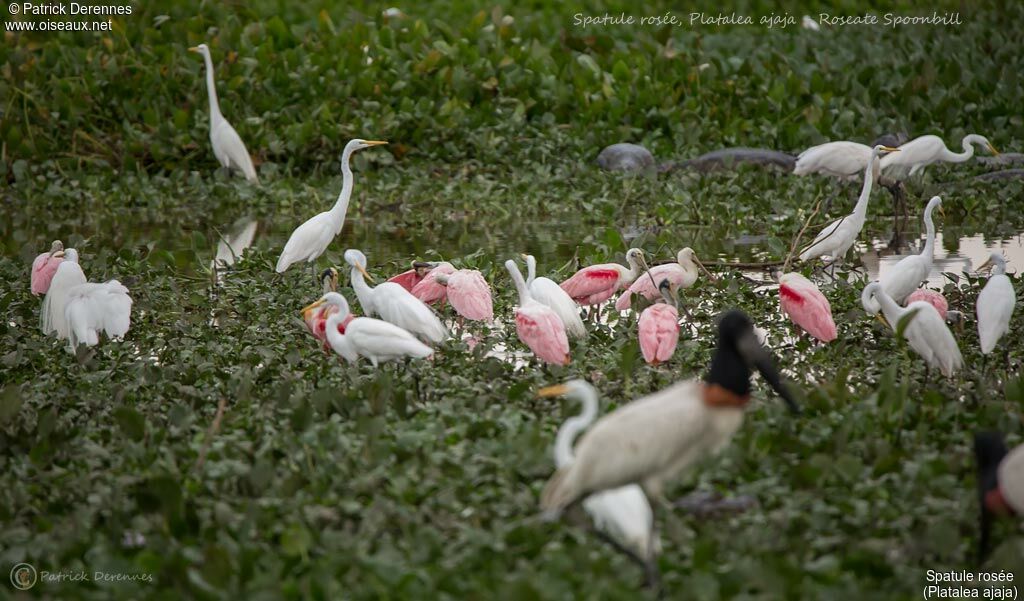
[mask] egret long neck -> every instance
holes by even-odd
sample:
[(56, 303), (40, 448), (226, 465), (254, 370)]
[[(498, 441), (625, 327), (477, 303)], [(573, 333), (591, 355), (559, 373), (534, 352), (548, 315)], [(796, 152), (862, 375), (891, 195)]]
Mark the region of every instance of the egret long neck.
[(578, 434), (587, 428), (596, 417), (598, 402), (594, 391), (587, 391), (581, 399), (583, 404), (583, 409), (580, 414), (567, 420), (559, 430), (555, 443), (554, 452), (556, 467), (561, 468), (571, 463), (574, 459), (572, 444)]
[(351, 152), (346, 151), (342, 158), (342, 164), (343, 184), (341, 192), (336, 202), (330, 211), (331, 219), (336, 225), (336, 229), (335, 234), (339, 234), (342, 229), (350, 200), (353, 187), (353, 176), (350, 165)]
[(899, 321), (907, 311), (907, 310), (897, 304), (894, 299), (879, 288), (875, 293), (874, 296), (891, 327), (895, 330)]
[(211, 57), (207, 51), (203, 53), (206, 69), (206, 77), (211, 121), (217, 121), (223, 118), (220, 110), (216, 91), (214, 69)]
[(860, 220), (865, 218), (875, 173), (878, 169), (879, 165), (879, 160), (878, 156), (873, 154), (865, 171), (863, 184), (861, 193), (856, 204), (853, 216)]
[(924, 219), (926, 230), (926, 239), (924, 248), (922, 255), (931, 261), (933, 257), (936, 232), (932, 216), (933, 207), (929, 206), (925, 212)]
[(351, 281), (353, 289), (363, 309), (367, 316), (371, 316), (376, 313), (373, 298), (373, 289), (366, 282), (362, 274), (358, 268), (353, 266), (351, 272)]
[(970, 159), (974, 154), (974, 145), (969, 141), (969, 137), (965, 137), (962, 142), (963, 151), (959, 153), (956, 153), (950, 150), (946, 149), (946, 156), (945, 160), (948, 162), (964, 162)]
[(358, 356), (347, 337), (339, 331), (339, 327), (349, 312), (339, 312), (333, 314), (327, 319), (325, 333), (328, 343), (335, 351), (346, 359), (351, 362), (357, 361)]
[(519, 305), (522, 306), (526, 304), (532, 299), (525, 281), (518, 268), (512, 268), (510, 273), (519, 296)]
[(536, 274), (536, 259), (532, 255), (528, 255), (526, 260), (527, 266), (527, 274), (526, 283), (528, 287), (532, 284), (535, 278)]

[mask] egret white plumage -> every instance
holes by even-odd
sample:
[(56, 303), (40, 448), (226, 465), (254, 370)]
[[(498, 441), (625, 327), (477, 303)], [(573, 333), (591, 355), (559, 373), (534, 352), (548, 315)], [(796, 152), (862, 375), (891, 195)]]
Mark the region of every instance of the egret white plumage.
[(361, 149), (388, 143), (384, 141), (368, 141), (360, 139), (353, 139), (345, 146), (341, 158), (343, 181), (342, 190), (331, 210), (313, 216), (295, 229), (288, 240), (276, 265), (276, 273), (282, 273), (293, 264), (302, 261), (312, 264), (322, 255), (336, 235), (342, 230), (353, 187), (353, 177), (350, 166), (350, 160), (353, 153)]
[(836, 141), (810, 147), (799, 154), (794, 167), (793, 174), (799, 176), (817, 173), (844, 179), (856, 179), (858, 175), (864, 172), (871, 159), (872, 147), (863, 144), (847, 141)]
[(975, 435), (974, 448), (977, 472), (976, 478), (980, 511), (980, 531), (978, 551), (978, 559), (979, 563), (985, 559), (989, 551), (990, 533), (992, 525), (996, 518), (1018, 516), (1024, 515), (1024, 445), (1020, 445), (1008, 452), (1002, 434), (995, 432), (980, 432)]
[(1016, 294), (1009, 277), (1005, 273), (1006, 261), (1000, 253), (994, 252), (978, 269), (982, 269), (989, 265), (993, 265), (993, 272), (985, 286), (979, 294), (976, 303), (979, 338), (982, 354), (988, 354), (993, 350), (1001, 337), (1009, 332), (1009, 326), (1015, 306)]
[(908, 175), (912, 176), (926, 167), (937, 162), (947, 162), (958, 163), (968, 161), (974, 154), (974, 144), (982, 145), (995, 155), (999, 154), (989, 141), (983, 136), (975, 134), (969, 134), (962, 139), (963, 152), (955, 153), (948, 149), (940, 137), (933, 135), (925, 135), (905, 143), (899, 147), (900, 153), (882, 158), (880, 168), (884, 172), (896, 169), (909, 169)]
[(115, 279), (102, 283), (84, 283), (68, 290), (65, 317), (68, 330), (69, 349), (74, 350), (80, 343), (91, 347), (99, 343), (99, 332), (104, 332), (110, 339), (124, 336), (129, 329), (132, 301), (128, 289)]
[[(591, 517), (597, 530), (603, 533), (646, 567), (649, 580), (656, 579), (657, 569), (655, 559), (661, 545), (654, 531), (654, 518), (652, 509), (640, 486), (631, 484), (621, 487), (604, 491), (585, 498), (582, 503), (584, 509)], [(574, 462), (572, 444), (577, 435), (588, 427), (596, 418), (598, 411), (598, 398), (596, 390), (586, 381), (578, 379), (539, 390), (538, 396), (544, 397), (565, 396), (571, 400), (579, 401), (583, 406), (580, 414), (566, 420), (558, 432), (554, 448), (555, 468), (566, 469)]]
[[(900, 260), (894, 267), (883, 272), (879, 279), (882, 288), (896, 303), (901, 303), (925, 281), (931, 273), (934, 257), (934, 250), (936, 231), (932, 216), (933, 211), (936, 207), (942, 212), (940, 196), (933, 196), (927, 205), (924, 212), (924, 221), (926, 228), (926, 236), (924, 248), (920, 254), (907, 256)], [(879, 304), (872, 299), (865, 299), (863, 303), (865, 310), (872, 315), (879, 311)]]
[(866, 212), (874, 178), (879, 166), (879, 157), (886, 153), (899, 151), (896, 149), (879, 145), (872, 149), (871, 158), (864, 172), (864, 178), (862, 190), (857, 202), (853, 213), (833, 222), (822, 230), (813, 241), (800, 255), (801, 260), (806, 261), (824, 255), (830, 255), (833, 262), (839, 258), (844, 257), (855, 242), (866, 220)]
[(365, 255), (357, 249), (348, 249), (344, 255), (345, 261), (352, 267), (351, 274), (352, 286), (366, 316), (378, 315), (382, 319), (434, 344), (442, 343), (448, 336), (448, 331), (431, 309), (399, 284), (388, 282), (372, 287), (366, 283), (366, 279), (371, 279), (366, 270), (367, 261)]
[(698, 269), (703, 271), (709, 278), (713, 278), (697, 257), (694, 251), (687, 246), (677, 253), (676, 262), (667, 263), (655, 266), (649, 270), (649, 275), (638, 277), (632, 283), (619, 297), (615, 305), (617, 310), (622, 311), (630, 308), (633, 294), (641, 296), (648, 300), (654, 300), (660, 297), (659, 287), (661, 282), (667, 280), (674, 290), (683, 289), (693, 286), (699, 275)]
[(65, 311), (68, 301), (68, 294), (70, 290), (77, 286), (87, 283), (87, 279), (80, 265), (77, 250), (72, 248), (64, 251), (63, 260), (58, 267), (51, 281), (50, 286), (42, 304), (40, 326), (44, 334), (56, 333), (57, 338), (62, 340), (68, 338), (69, 332)]
[(575, 459), (568, 467), (560, 469), (549, 480), (542, 494), (541, 505), (543, 510), (558, 512), (580, 499), (595, 493), (631, 484), (640, 484), (649, 498), (660, 497), (664, 483), (696, 462), (723, 449), (742, 423), (744, 408), (750, 400), (750, 377), (752, 368), (756, 368), (796, 413), (798, 408), (790, 393), (784, 385), (769, 352), (758, 342), (749, 316), (733, 309), (720, 318), (718, 326), (718, 344), (705, 380), (683, 381), (656, 393), (632, 402), (601, 418), (583, 436), (575, 448)]
[(338, 327), (350, 317), (351, 313), (347, 300), (338, 292), (327, 292), (321, 299), (302, 309), (303, 317), (323, 306), (329, 306), (334, 308), (326, 322), (326, 337), (329, 345), (337, 353), (351, 363), (356, 363), (360, 356), (367, 358), (375, 368), (382, 362), (410, 358), (427, 358), (434, 352), (431, 348), (421, 342), (411, 333), (391, 323), (368, 317), (356, 317), (349, 320), (342, 333)]
[(206, 44), (201, 44), (195, 47), (189, 48), (189, 51), (199, 53), (203, 56), (205, 63), (210, 116), (210, 140), (215, 156), (220, 164), (225, 168), (240, 170), (249, 182), (258, 182), (258, 178), (249, 153), (237, 132), (221, 113), (216, 90), (214, 70), (209, 48)]
[(534, 255), (523, 255), (527, 265), (527, 273), (526, 284), (532, 298), (538, 302), (551, 308), (558, 316), (564, 325), (567, 336), (573, 339), (584, 339), (588, 334), (581, 318), (578, 306), (574, 300), (559, 285), (549, 278), (536, 276), (536, 260)]
[(884, 290), (878, 282), (872, 282), (865, 287), (862, 293), (862, 303), (866, 305), (872, 297), (877, 301), (886, 320), (893, 329), (898, 328), (901, 320), (907, 316), (910, 320), (903, 331), (903, 335), (912, 349), (925, 360), (929, 366), (938, 368), (944, 376), (951, 377), (963, 364), (962, 357), (955, 339), (943, 319), (932, 305), (924, 300), (911, 303), (905, 308), (898, 305)]

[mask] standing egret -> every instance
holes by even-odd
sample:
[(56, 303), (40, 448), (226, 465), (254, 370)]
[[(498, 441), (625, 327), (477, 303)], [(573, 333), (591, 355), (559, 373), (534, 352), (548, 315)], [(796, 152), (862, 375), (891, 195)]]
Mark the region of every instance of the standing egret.
[(994, 432), (980, 432), (975, 435), (974, 448), (977, 472), (977, 484), (980, 512), (980, 532), (978, 552), (979, 563), (985, 559), (988, 553), (991, 526), (996, 517), (1024, 516), (1024, 445), (1020, 445), (1008, 452), (1001, 434)]
[[(882, 289), (898, 303), (903, 302), (905, 298), (917, 289), (921, 283), (927, 279), (931, 272), (933, 264), (936, 231), (932, 217), (933, 210), (937, 207), (942, 211), (940, 197), (936, 196), (931, 198), (924, 211), (924, 221), (927, 233), (924, 248), (920, 254), (912, 255), (903, 258), (892, 268), (883, 272), (879, 279)], [(876, 301), (869, 299), (864, 302), (864, 309), (873, 315), (878, 312), (879, 307)]]
[[(327, 318), (338, 311), (338, 305), (326, 303), (316, 308), (302, 313), (306, 325), (312, 335), (324, 344), (325, 349), (329, 349), (329, 344), (326, 337)], [(324, 294), (337, 291), (339, 276), (337, 269), (330, 267), (321, 274), (321, 279)], [(344, 334), (344, 329), (354, 316), (350, 313), (348, 317), (342, 320), (338, 327), (340, 332)]]
[(936, 291), (924, 288), (917, 289), (905, 298), (904, 305), (906, 306), (914, 302), (921, 301), (929, 303), (934, 307), (944, 321), (947, 319), (948, 309), (948, 301), (942, 294)]
[(709, 278), (713, 278), (696, 256), (691, 248), (687, 247), (677, 252), (677, 261), (655, 266), (649, 270), (649, 276), (637, 277), (627, 290), (623, 291), (616, 303), (616, 310), (622, 311), (630, 308), (633, 294), (641, 295), (648, 300), (653, 300), (659, 297), (660, 282), (667, 279), (674, 289), (692, 287), (699, 275), (698, 268), (703, 271)]
[(493, 303), (491, 289), (479, 270), (459, 269), (449, 274), (439, 274), (434, 278), (436, 282), (447, 289), (447, 300), (460, 317), (474, 321), (482, 321), (489, 322), (493, 321)]
[(351, 274), (352, 286), (363, 309), (367, 316), (379, 315), (382, 319), (434, 344), (442, 343), (448, 336), (447, 330), (432, 310), (400, 285), (395, 283), (385, 282), (375, 287), (371, 287), (366, 283), (366, 279), (371, 279), (366, 270), (367, 261), (365, 255), (357, 249), (348, 249), (344, 255), (345, 261), (352, 267)]
[(979, 294), (976, 303), (979, 337), (982, 354), (988, 354), (993, 350), (1001, 337), (1009, 331), (1009, 325), (1015, 306), (1016, 294), (1009, 278), (1005, 273), (1006, 262), (1002, 255), (994, 252), (989, 258), (979, 269), (992, 265), (993, 273), (985, 286)]
[(871, 158), (864, 172), (864, 178), (862, 190), (857, 202), (853, 213), (837, 220), (824, 228), (817, 236), (808, 248), (801, 253), (800, 258), (803, 262), (826, 254), (831, 256), (833, 262), (845, 255), (855, 242), (866, 220), (867, 207), (874, 178), (874, 173), (878, 170), (879, 159), (884, 153), (897, 152), (897, 149), (879, 145), (872, 149)]
[(440, 276), (453, 274), (455, 270), (454, 266), (448, 262), (437, 262), (435, 263), (429, 263), (430, 267), (423, 276), (422, 279), (409, 291), (418, 299), (427, 304), (443, 304), (447, 299), (447, 288), (436, 279)]
[(863, 144), (847, 141), (835, 141), (811, 147), (805, 150), (798, 155), (792, 174), (799, 176), (818, 173), (844, 179), (856, 179), (859, 174), (865, 171), (871, 159), (872, 147)]
[(938, 367), (944, 376), (951, 377), (963, 364), (962, 357), (954, 337), (938, 312), (932, 305), (924, 301), (912, 302), (905, 308), (898, 305), (884, 290), (878, 282), (873, 282), (865, 287), (862, 293), (862, 303), (866, 306), (872, 298), (879, 304), (887, 322), (895, 329), (899, 327), (900, 320), (906, 317), (911, 320), (904, 328), (903, 335), (910, 347), (922, 357), (929, 366)]
[[(431, 348), (421, 342), (411, 333), (391, 323), (368, 317), (352, 317), (347, 300), (338, 292), (328, 292), (320, 299), (302, 310), (303, 316), (327, 304), (334, 308), (327, 320), (326, 335), (330, 347), (338, 354), (351, 363), (357, 362), (359, 356), (369, 359), (374, 368), (378, 368), (378, 363), (407, 358), (427, 358), (434, 352)], [(349, 320), (343, 331), (338, 327), (347, 320)]]
[(350, 160), (353, 153), (361, 149), (386, 144), (386, 141), (368, 141), (360, 139), (353, 139), (345, 146), (341, 158), (343, 181), (342, 191), (331, 210), (320, 213), (309, 219), (295, 229), (288, 240), (276, 265), (276, 273), (282, 273), (294, 263), (307, 260), (313, 268), (313, 263), (322, 255), (330, 243), (342, 230), (353, 187), (353, 177), (350, 167)]
[(571, 360), (565, 326), (553, 309), (533, 299), (522, 275), (514, 261), (506, 260), (505, 266), (513, 280), (519, 296), (519, 305), (515, 310), (516, 331), (519, 338), (542, 361), (559, 365), (567, 365)]
[(523, 255), (527, 265), (527, 276), (526, 283), (532, 298), (538, 302), (549, 307), (556, 313), (563, 323), (568, 337), (574, 339), (583, 339), (588, 335), (580, 315), (578, 306), (575, 302), (557, 283), (546, 277), (536, 277), (536, 258), (532, 255)]
[(643, 251), (637, 248), (632, 248), (625, 254), (629, 269), (617, 263), (608, 263), (589, 266), (581, 269), (559, 285), (580, 305), (598, 305), (609, 299), (618, 291), (634, 282), (641, 272), (647, 269)]
[(939, 136), (927, 135), (919, 137), (904, 144), (899, 147), (900, 154), (887, 156), (881, 162), (881, 170), (884, 172), (894, 168), (910, 169), (908, 175), (911, 176), (928, 166), (937, 162), (945, 162), (960, 163), (969, 160), (974, 154), (974, 144), (982, 145), (995, 155), (999, 155), (997, 151), (985, 137), (975, 134), (971, 134), (964, 137), (962, 141), (963, 152), (957, 153), (950, 151)]
[(660, 497), (665, 483), (684, 469), (723, 449), (742, 423), (745, 406), (750, 402), (750, 370), (755, 367), (796, 413), (800, 410), (784, 385), (769, 353), (758, 341), (749, 317), (740, 310), (728, 311), (719, 321), (717, 348), (705, 379), (680, 382), (661, 391), (632, 402), (603, 417), (584, 434), (575, 448), (575, 460), (566, 468), (559, 469), (549, 480), (542, 494), (541, 506), (544, 511), (560, 512), (578, 500), (591, 494), (631, 484), (640, 484), (649, 498)]
[[(645, 567), (649, 583), (657, 580), (657, 567), (655, 559), (661, 545), (654, 531), (653, 510), (639, 485), (631, 484), (622, 487), (604, 491), (585, 498), (582, 503), (584, 509), (591, 517), (597, 530), (607, 535), (613, 542), (635, 558)], [(595, 389), (586, 381), (578, 379), (539, 390), (538, 397), (565, 396), (582, 404), (582, 412), (566, 421), (559, 430), (554, 447), (556, 469), (567, 469), (574, 461), (572, 446), (574, 439), (594, 421), (598, 412), (598, 398)]]
[(791, 272), (782, 275), (779, 280), (779, 292), (780, 304), (783, 311), (796, 325), (818, 340), (825, 342), (829, 342), (837, 338), (837, 329), (833, 318), (829, 301), (821, 292), (817, 285), (799, 273)]
[(45, 294), (48, 290), (51, 282), (64, 256), (63, 244), (59, 239), (52, 242), (50, 251), (37, 256), (31, 266), (30, 288), (33, 295)]
[(76, 249), (67, 249), (64, 253), (63, 260), (58, 267), (53, 277), (41, 308), (41, 319), (40, 323), (42, 332), (48, 335), (55, 332), (58, 339), (68, 339), (69, 333), (65, 312), (68, 300), (68, 292), (75, 287), (87, 283), (87, 279), (78, 262), (79, 258)]
[(201, 44), (188, 50), (192, 52), (198, 52), (203, 56), (205, 63), (210, 116), (210, 139), (216, 159), (225, 168), (229, 169), (233, 168), (242, 172), (247, 180), (251, 182), (258, 182), (258, 177), (249, 154), (245, 146), (237, 132), (221, 113), (218, 101), (215, 83), (214, 69), (209, 49), (206, 44)]
[(100, 331), (104, 332), (110, 338), (122, 337), (126, 334), (130, 326), (131, 307), (133, 302), (126, 287), (115, 279), (104, 283), (86, 283), (73, 287), (68, 291), (65, 312), (65, 319), (68, 330), (69, 349), (73, 351), (80, 344), (91, 346), (98, 344)]
[(670, 280), (666, 279), (661, 280), (658, 289), (662, 296), (663, 302), (657, 302), (649, 306), (641, 313), (638, 324), (638, 338), (643, 357), (647, 363), (656, 366), (663, 362), (668, 361), (674, 353), (677, 345), (680, 331), (677, 303)]

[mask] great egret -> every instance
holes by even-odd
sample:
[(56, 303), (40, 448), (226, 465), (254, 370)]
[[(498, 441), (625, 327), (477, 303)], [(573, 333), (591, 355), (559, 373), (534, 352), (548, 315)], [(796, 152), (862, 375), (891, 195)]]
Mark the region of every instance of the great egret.
[[(924, 221), (927, 233), (924, 248), (920, 254), (908, 256), (902, 259), (892, 268), (882, 273), (879, 279), (883, 290), (898, 303), (903, 302), (905, 298), (917, 289), (922, 282), (926, 280), (931, 272), (933, 263), (936, 231), (932, 217), (932, 213), (935, 208), (941, 209), (941, 198), (937, 196), (931, 198), (924, 211)], [(865, 310), (872, 315), (878, 312), (879, 308), (878, 303), (869, 298), (864, 303)]]
[(69, 349), (73, 351), (80, 344), (91, 346), (98, 344), (100, 331), (104, 332), (110, 338), (122, 337), (126, 334), (130, 326), (131, 307), (133, 302), (126, 287), (115, 279), (104, 283), (84, 283), (68, 290), (65, 317), (69, 334)]
[(358, 249), (348, 249), (344, 255), (345, 261), (352, 267), (351, 274), (352, 286), (363, 309), (367, 316), (379, 315), (382, 319), (434, 344), (442, 343), (448, 336), (448, 331), (430, 308), (398, 284), (386, 282), (371, 288), (366, 282), (370, 277), (366, 270), (366, 256)]
[(58, 267), (52, 279), (41, 308), (41, 329), (43, 333), (48, 335), (55, 332), (58, 339), (68, 339), (69, 331), (65, 313), (68, 301), (68, 294), (70, 290), (77, 286), (87, 283), (87, 279), (79, 264), (79, 257), (76, 249), (66, 249), (64, 253), (63, 260)]
[(330, 243), (342, 230), (353, 187), (353, 177), (350, 167), (350, 160), (353, 153), (361, 149), (386, 144), (386, 141), (368, 141), (360, 139), (353, 139), (345, 146), (341, 158), (343, 181), (342, 191), (334, 205), (329, 211), (320, 213), (309, 219), (294, 230), (287, 242), (276, 265), (276, 272), (281, 273), (288, 269), (294, 262), (307, 261), (312, 265), (324, 252)]
[(479, 270), (459, 269), (449, 274), (439, 274), (434, 277), (436, 282), (447, 289), (447, 300), (460, 317), (474, 321), (492, 322), (494, 317), (491, 289)]
[(63, 245), (59, 239), (52, 242), (50, 251), (39, 255), (34, 259), (31, 269), (30, 285), (31, 293), (35, 295), (44, 294), (48, 291), (51, 282), (64, 256)]
[(225, 168), (233, 168), (242, 172), (247, 180), (251, 182), (258, 182), (258, 177), (249, 154), (245, 146), (237, 132), (221, 113), (218, 101), (215, 83), (214, 69), (209, 49), (206, 44), (201, 44), (195, 47), (189, 48), (189, 51), (199, 53), (203, 56), (205, 63), (210, 116), (210, 139), (216, 159)]
[(948, 309), (948, 301), (942, 294), (936, 291), (924, 288), (920, 288), (907, 296), (904, 302), (904, 307), (914, 302), (921, 301), (931, 304), (936, 310), (944, 321), (947, 319)]
[(1024, 445), (1020, 445), (1008, 452), (1002, 435), (996, 432), (980, 432), (975, 435), (974, 448), (977, 472), (977, 484), (980, 512), (980, 533), (978, 555), (978, 562), (984, 560), (988, 553), (991, 526), (996, 518), (1024, 515)]
[(326, 336), (330, 347), (338, 354), (351, 363), (356, 363), (359, 356), (369, 359), (374, 368), (378, 367), (378, 363), (407, 358), (427, 358), (434, 352), (431, 348), (421, 342), (411, 333), (391, 323), (368, 317), (357, 317), (350, 319), (343, 332), (339, 327), (351, 314), (347, 300), (338, 292), (328, 292), (320, 299), (302, 310), (304, 316), (324, 305), (335, 307), (326, 321)]
[(1006, 262), (1002, 255), (994, 252), (989, 258), (979, 269), (982, 269), (989, 265), (993, 265), (993, 273), (985, 286), (979, 294), (976, 303), (979, 337), (982, 354), (988, 354), (993, 350), (1001, 337), (1009, 332), (1009, 324), (1015, 307), (1016, 295), (1009, 277), (1005, 275)]
[[(312, 335), (324, 344), (325, 349), (329, 347), (326, 336), (327, 319), (338, 310), (337, 305), (326, 303), (302, 314), (307, 327)], [(332, 267), (325, 270), (321, 275), (321, 281), (323, 285), (323, 294), (337, 291), (339, 276), (338, 270)], [(348, 317), (342, 320), (338, 327), (340, 332), (344, 334), (344, 329), (354, 316), (350, 313)]]
[(903, 332), (904, 337), (912, 349), (923, 358), (928, 365), (939, 368), (944, 376), (951, 377), (963, 364), (962, 357), (954, 337), (936, 309), (929, 302), (920, 301), (909, 304), (906, 308), (899, 306), (882, 288), (878, 282), (867, 284), (862, 293), (862, 303), (866, 304), (873, 297), (880, 305), (886, 320), (893, 329), (898, 328), (900, 320), (906, 317), (910, 319)]
[(857, 202), (853, 213), (833, 222), (822, 230), (807, 249), (801, 253), (800, 260), (805, 261), (827, 254), (831, 256), (833, 262), (845, 255), (855, 242), (866, 220), (866, 212), (874, 177), (879, 165), (879, 157), (886, 153), (899, 151), (897, 149), (879, 145), (872, 149), (871, 158), (864, 172), (864, 178), (862, 190)]
[(637, 277), (627, 290), (623, 291), (616, 303), (616, 310), (622, 311), (630, 308), (633, 294), (640, 295), (649, 300), (653, 300), (659, 297), (659, 291), (655, 284), (667, 279), (674, 289), (692, 287), (699, 275), (698, 268), (706, 273), (709, 278), (713, 278), (700, 261), (691, 248), (687, 247), (677, 252), (677, 261), (655, 266), (649, 270), (649, 276)]
[(799, 153), (792, 173), (799, 176), (818, 173), (839, 178), (853, 180), (867, 168), (871, 159), (872, 147), (863, 144), (847, 141), (835, 141), (811, 147)]
[(412, 263), (412, 268), (388, 279), (387, 282), (397, 283), (407, 290), (411, 292), (418, 283), (422, 281), (427, 274), (434, 268), (435, 264), (416, 261)]
[[(660, 543), (655, 533), (653, 512), (643, 490), (637, 485), (632, 484), (602, 492), (586, 497), (582, 503), (584, 509), (591, 517), (597, 530), (604, 533), (614, 542), (645, 566), (649, 582), (657, 580), (656, 556), (660, 549)], [(574, 461), (572, 446), (574, 439), (594, 421), (598, 412), (598, 398), (595, 389), (586, 381), (578, 379), (539, 390), (538, 397), (565, 396), (582, 404), (582, 413), (567, 420), (559, 430), (554, 447), (555, 464), (557, 469), (567, 469)]]
[(551, 308), (561, 320), (565, 328), (568, 337), (574, 339), (583, 339), (588, 335), (580, 315), (578, 306), (575, 302), (557, 283), (546, 277), (536, 277), (536, 258), (532, 255), (523, 255), (527, 265), (527, 274), (526, 283), (531, 296), (536, 301)]
[(894, 168), (909, 169), (909, 177), (913, 175), (927, 166), (939, 162), (947, 162), (958, 163), (968, 161), (974, 154), (974, 144), (982, 145), (995, 155), (999, 155), (997, 151), (985, 137), (975, 134), (971, 134), (964, 137), (962, 141), (963, 152), (957, 153), (950, 151), (940, 137), (933, 135), (924, 135), (899, 146), (900, 154), (884, 157), (881, 162), (881, 170), (885, 172)]
[(799, 273), (791, 272), (782, 275), (779, 280), (779, 295), (782, 311), (799, 327), (818, 340), (826, 343), (836, 339), (837, 331), (828, 299), (823, 295), (817, 285)]
[(632, 248), (625, 254), (629, 269), (617, 263), (608, 263), (589, 266), (581, 269), (568, 279), (559, 285), (580, 305), (597, 305), (609, 299), (618, 291), (632, 283), (647, 267), (643, 251), (638, 248)]
[(571, 359), (566, 331), (563, 322), (551, 308), (533, 299), (522, 275), (514, 261), (508, 259), (505, 264), (517, 290), (519, 298), (519, 305), (515, 310), (515, 318), (518, 337), (542, 361), (559, 365), (567, 365)]
[(641, 352), (646, 362), (656, 366), (663, 362), (668, 361), (673, 355), (677, 345), (680, 331), (677, 303), (671, 282), (667, 278), (660, 281), (658, 289), (662, 296), (663, 302), (657, 302), (644, 309), (640, 316), (638, 324), (638, 335)]
[(452, 274), (455, 270), (454, 266), (448, 262), (436, 262), (434, 263), (429, 263), (430, 268), (425, 272), (421, 280), (411, 290), (411, 294), (426, 304), (443, 304), (447, 298), (447, 288), (436, 280), (439, 276)]
[(542, 494), (541, 506), (544, 511), (560, 512), (579, 499), (598, 492), (631, 484), (640, 484), (649, 498), (660, 497), (664, 483), (684, 469), (723, 449), (741, 425), (745, 406), (750, 402), (750, 370), (756, 367), (795, 413), (799, 410), (789, 391), (785, 387), (769, 353), (758, 341), (749, 317), (739, 310), (728, 311), (719, 321), (717, 347), (708, 374), (704, 379), (681, 382), (654, 394), (634, 401), (601, 418), (583, 436), (575, 447), (576, 459), (566, 468), (559, 469), (548, 482)]

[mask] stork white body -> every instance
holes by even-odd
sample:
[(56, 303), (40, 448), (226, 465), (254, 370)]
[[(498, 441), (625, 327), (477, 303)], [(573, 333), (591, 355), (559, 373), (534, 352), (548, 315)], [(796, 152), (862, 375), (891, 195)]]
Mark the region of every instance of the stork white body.
[(1001, 337), (1009, 332), (1009, 326), (1015, 306), (1016, 294), (1009, 277), (1005, 273), (1005, 260), (1000, 253), (992, 253), (988, 262), (994, 263), (994, 271), (985, 286), (979, 294), (976, 305), (979, 339), (982, 353), (987, 354), (993, 350)]
[(48, 334), (55, 333), (57, 338), (62, 340), (69, 338), (69, 330), (66, 315), (66, 309), (69, 297), (68, 293), (77, 286), (87, 283), (87, 279), (79, 263), (79, 257), (76, 249), (66, 249), (64, 259), (58, 267), (42, 304), (40, 325), (43, 333)]
[(800, 153), (795, 164), (793, 174), (798, 175), (804, 175), (818, 173), (839, 178), (853, 180), (867, 168), (871, 157), (872, 147), (863, 144), (847, 141), (835, 141), (811, 147)]
[[(911, 294), (927, 279), (931, 272), (933, 266), (936, 231), (931, 212), (941, 204), (941, 197), (935, 196), (929, 201), (924, 213), (924, 221), (926, 228), (926, 238), (924, 248), (920, 254), (907, 256), (901, 260), (892, 268), (882, 273), (879, 280), (883, 290), (898, 303), (902, 303)], [(878, 303), (874, 298), (864, 299), (863, 305), (866, 311), (872, 315), (876, 314), (880, 308)]]
[(569, 338), (582, 339), (586, 337), (587, 333), (576, 303), (557, 283), (547, 277), (536, 277), (536, 260), (533, 255), (525, 255), (528, 273), (526, 283), (531, 297), (536, 301), (552, 309), (562, 321)]
[(249, 182), (258, 182), (258, 178), (250, 156), (245, 146), (237, 132), (221, 113), (217, 96), (214, 73), (214, 69), (209, 49), (205, 43), (189, 50), (201, 53), (205, 61), (206, 77), (210, 115), (210, 139), (216, 159), (225, 168), (241, 171)]
[(901, 319), (908, 314), (914, 314), (902, 333), (912, 349), (925, 360), (928, 365), (938, 368), (948, 378), (963, 366), (963, 361), (957, 343), (942, 317), (931, 303), (923, 301), (912, 302), (905, 308), (900, 306), (883, 290), (877, 281), (867, 285), (862, 293), (862, 303), (866, 304), (871, 295), (880, 304), (882, 312), (892, 328), (897, 328)]

